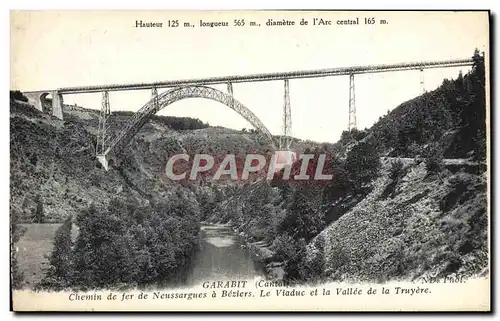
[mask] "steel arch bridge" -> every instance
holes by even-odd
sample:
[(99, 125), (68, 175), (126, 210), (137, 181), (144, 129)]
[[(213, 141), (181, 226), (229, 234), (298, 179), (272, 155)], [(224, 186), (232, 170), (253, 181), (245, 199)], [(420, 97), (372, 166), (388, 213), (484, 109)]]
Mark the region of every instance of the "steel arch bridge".
[[(217, 89), (205, 86), (186, 86), (184, 87), (174, 88), (159, 95), (155, 94), (156, 90), (154, 90), (153, 98), (149, 101), (130, 119), (122, 130), (113, 138), (108, 138), (106, 135), (107, 126), (106, 121), (107, 117), (100, 121), (97, 140), (98, 148), (97, 152), (102, 164), (103, 160), (107, 161), (108, 157), (119, 154), (147, 121), (150, 117), (158, 112), (162, 109), (178, 101), (189, 98), (203, 98), (213, 100), (222, 103), (238, 113), (258, 130), (264, 134), (270, 141), (274, 149), (279, 144), (267, 128), (253, 112), (232, 96)], [(109, 99), (106, 103), (106, 97), (103, 103), (103, 107), (109, 109)]]
[[(278, 146), (279, 150), (289, 151), (292, 141), (292, 125), (289, 80), (294, 79), (319, 78), (335, 76), (349, 76), (348, 126), (347, 130), (357, 129), (354, 75), (416, 70), (420, 72), (420, 89), (421, 94), (426, 92), (424, 84), (424, 70), (428, 69), (470, 66), (474, 64), (474, 58), (434, 61), (424, 61), (379, 65), (371, 65), (295, 71), (254, 74), (162, 81), (147, 83), (137, 83), (68, 87), (51, 90), (41, 90), (25, 92), (30, 104), (42, 112), (52, 109), (53, 116), (63, 120), (63, 95), (102, 92), (103, 96), (97, 134), (96, 157), (108, 169), (108, 160), (122, 151), (125, 146), (147, 121), (154, 114), (163, 108), (177, 101), (188, 98), (205, 98), (220, 102), (235, 110), (271, 141), (272, 147)], [(247, 108), (233, 97), (233, 84), (238, 83), (263, 82), (268, 81), (284, 81), (284, 89), (282, 129), (280, 137), (276, 140), (262, 122)], [(116, 137), (111, 138), (107, 133), (111, 116), (109, 100), (109, 91), (128, 91), (130, 90), (152, 90), (152, 99), (137, 112)], [(227, 93), (206, 86), (220, 85), (227, 84)], [(170, 88), (167, 92), (158, 95), (157, 88)], [(51, 109), (47, 97), (49, 93), (52, 97), (52, 104)]]

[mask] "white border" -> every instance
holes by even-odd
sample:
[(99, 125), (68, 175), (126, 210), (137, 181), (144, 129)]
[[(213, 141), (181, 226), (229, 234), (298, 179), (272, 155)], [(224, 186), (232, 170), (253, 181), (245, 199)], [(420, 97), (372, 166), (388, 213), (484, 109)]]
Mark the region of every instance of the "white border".
[[(354, 0), (332, 3), (320, 0), (294, 1), (255, 0), (251, 1), (220, 1), (184, 0), (177, 3), (166, 3), (160, 0), (124, 0), (115, 2), (100, 0), (72, 1), (61, 1), (49, 0), (37, 1), (33, 0), (15, 1), (8, 0), (1, 3), (2, 9), (1, 13), (3, 29), (1, 35), (4, 47), (2, 63), (6, 64), (2, 70), (10, 70), (9, 64), (10, 48), (10, 23), (9, 10), (22, 9), (37, 9), (41, 10), (56, 9), (176, 9), (219, 10), (244, 9), (294, 9), (298, 10), (331, 9), (350, 9), (357, 10), (372, 9), (385, 10), (398, 9), (402, 10), (421, 9), (437, 10), (442, 9), (452, 10), (483, 9), (491, 9), (494, 15), (497, 11), (499, 0), (475, 1), (456, 0), (452, 1), (424, 0), (416, 1), (387, 0), (382, 3), (366, 0)], [(9, 208), (9, 109), (7, 104), (1, 109), (0, 122), (0, 140), (2, 155), (0, 159), (2, 168), (0, 179), (2, 183), (0, 192), (4, 232), (3, 237), (4, 241), (0, 243), (1, 255), (4, 259), (1, 269), (2, 281), (2, 289), (1, 298), (3, 315), (1, 320), (14, 318), (14, 314), (9, 312), (9, 272), (8, 259), (9, 251), (7, 246), (9, 235), (8, 228)], [(251, 315), (252, 318), (265, 319), (288, 318), (292, 315)], [(139, 320), (144, 317), (140, 315), (126, 316), (122, 315), (102, 315), (98, 318), (121, 318), (125, 317)], [(6, 85), (1, 93), (2, 101), (7, 103), (8, 99), (6, 90), (9, 85), (10, 72), (4, 79)], [(337, 319), (373, 317), (375, 315), (344, 315), (329, 315)], [(423, 317), (427, 319), (442, 319), (445, 315), (430, 315), (424, 314), (411, 317)], [(209, 315), (210, 318), (232, 318), (236, 315)], [(162, 318), (181, 318), (176, 315), (157, 315)], [(80, 319), (88, 315), (71, 315), (71, 318)], [(498, 225), (499, 220), (495, 213), (491, 213)], [(496, 112), (494, 123), (498, 125), (498, 112)], [(498, 93), (498, 81), (495, 87), (491, 90)], [(485, 315), (467, 316), (479, 319)], [(297, 317), (306, 319), (308, 315), (301, 314)], [(495, 144), (494, 150), (498, 150), (498, 138)], [(498, 256), (498, 247), (496, 247), (494, 258)], [(192, 318), (199, 315), (189, 315), (184, 317)], [(492, 231), (496, 236), (496, 225)], [(393, 316), (394, 317), (403, 317), (408, 314)], [(376, 316), (386, 318), (385, 314)], [(496, 37), (496, 32), (492, 30), (492, 34)], [(68, 314), (58, 316), (66, 318)], [(248, 316), (238, 315), (238, 317), (250, 317)], [(492, 307), (497, 306), (492, 301)], [(494, 165), (498, 165), (497, 158)], [(456, 314), (449, 317), (455, 318)], [(496, 132), (493, 128), (492, 133)]]

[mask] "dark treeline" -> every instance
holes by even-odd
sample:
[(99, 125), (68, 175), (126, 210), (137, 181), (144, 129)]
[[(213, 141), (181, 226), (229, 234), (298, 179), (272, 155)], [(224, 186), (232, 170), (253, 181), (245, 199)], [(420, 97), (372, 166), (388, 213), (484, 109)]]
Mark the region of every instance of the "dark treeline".
[[(151, 120), (162, 124), (167, 126), (172, 129), (177, 130), (192, 130), (208, 128), (209, 124), (201, 121), (200, 119), (188, 117), (162, 116), (158, 115), (152, 115)], [(127, 111), (114, 111), (112, 115), (125, 116), (131, 116), (135, 113)]]
[(464, 75), (460, 74), (456, 79), (452, 80), (445, 79), (439, 88), (400, 105), (376, 123), (368, 132), (373, 134), (369, 139), (377, 144), (380, 150), (391, 151), (390, 155), (403, 157), (426, 156), (433, 153), (440, 153), (446, 158), (467, 158), (471, 157), (477, 160), (483, 160), (486, 156), (486, 105), (484, 57), (477, 49), (473, 56), (474, 63), (470, 72)]
[(72, 232), (73, 221), (70, 216), (58, 230), (55, 235), (54, 248), (49, 259), (50, 264), (45, 273), (45, 277), (37, 287), (41, 289), (89, 289), (142, 287), (150, 285), (160, 286), (173, 282), (178, 282), (177, 277), (183, 277), (198, 244), (199, 224), (199, 211), (197, 205), (187, 201), (180, 190), (171, 201), (142, 206), (119, 199), (113, 199), (104, 211), (92, 206), (77, 215), (74, 221), (79, 230), (76, 239), (73, 243)]
[(184, 117), (164, 116), (160, 116), (156, 115), (152, 117), (152, 121), (153, 120), (168, 126), (175, 130), (193, 130), (207, 128), (209, 127), (209, 124), (203, 122), (196, 118)]

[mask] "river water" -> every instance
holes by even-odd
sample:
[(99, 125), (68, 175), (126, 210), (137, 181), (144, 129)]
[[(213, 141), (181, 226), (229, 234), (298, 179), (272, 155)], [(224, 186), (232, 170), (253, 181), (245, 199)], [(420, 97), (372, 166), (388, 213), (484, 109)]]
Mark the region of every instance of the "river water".
[(197, 285), (206, 281), (233, 280), (247, 280), (255, 277), (264, 275), (262, 266), (258, 261), (253, 259), (253, 255), (246, 249), (243, 241), (229, 226), (223, 225), (202, 225), (201, 230), (201, 242), (199, 250), (195, 255), (191, 268), (187, 277), (187, 286)]

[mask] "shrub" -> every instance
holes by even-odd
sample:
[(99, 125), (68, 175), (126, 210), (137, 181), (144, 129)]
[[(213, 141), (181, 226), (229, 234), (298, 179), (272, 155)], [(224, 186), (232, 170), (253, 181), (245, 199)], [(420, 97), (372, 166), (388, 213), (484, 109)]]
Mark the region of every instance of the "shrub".
[(484, 132), (478, 132), (474, 139), (474, 150), (473, 159), (477, 161), (484, 161), (487, 155), (487, 153), (486, 136)]
[(295, 256), (295, 249), (294, 245), (295, 241), (291, 236), (286, 233), (283, 233), (275, 238), (271, 247), (271, 249), (275, 254), (275, 258), (279, 261), (285, 261), (294, 256)]
[(386, 186), (380, 197), (380, 199), (386, 199), (390, 196), (393, 198), (395, 195), (396, 187), (399, 182), (400, 177), (404, 176), (403, 165), (402, 160), (398, 160), (391, 163), (391, 167), (390, 171), (389, 176), (392, 181)]
[(284, 262), (284, 270), (286, 275), (286, 279), (293, 280), (301, 280), (301, 272), (304, 268), (304, 264), (303, 261), (305, 257), (306, 253), (306, 243), (304, 239), (295, 240), (295, 239), (286, 233), (277, 237), (273, 243), (271, 248), (275, 253), (275, 258), (279, 260)]
[(442, 170), (443, 166), (443, 157), (442, 153), (438, 152), (433, 152), (428, 155), (425, 159), (425, 167), (429, 174), (436, 174), (440, 172)]
[(21, 289), (24, 281), (24, 276), (20, 269), (19, 270), (19, 265), (17, 259), (17, 255), (14, 253), (12, 253), (11, 258), (11, 284), (13, 289)]
[(391, 162), (390, 175), (389, 175), (392, 180), (395, 180), (401, 177), (402, 176), (404, 171), (403, 170), (404, 166), (403, 162), (399, 159), (396, 160)]
[(315, 282), (320, 281), (322, 277), (325, 270), (326, 261), (325, 260), (325, 241), (324, 237), (320, 234), (315, 240), (314, 244), (314, 249), (310, 255), (305, 258), (300, 266), (301, 268), (300, 274), (302, 280), (310, 282)]

